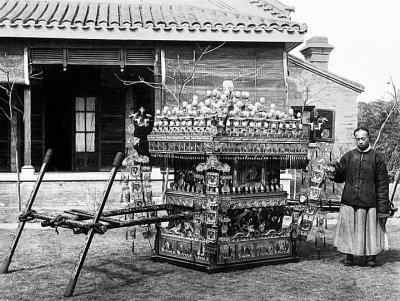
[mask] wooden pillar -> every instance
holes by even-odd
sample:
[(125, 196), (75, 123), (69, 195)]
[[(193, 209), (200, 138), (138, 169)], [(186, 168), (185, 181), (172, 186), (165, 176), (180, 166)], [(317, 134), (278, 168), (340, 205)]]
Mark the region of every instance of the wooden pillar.
[(12, 117), (10, 126), (11, 136), (10, 150), (11, 156), (11, 172), (15, 172), (17, 171), (17, 167), (16, 160), (17, 162), (16, 150), (18, 146), (18, 142), (17, 140), (19, 139), (18, 134), (18, 118), (17, 114), (14, 113)]
[(31, 96), (31, 90), (30, 86), (25, 86), (24, 89), (24, 113), (23, 117), (24, 125), (24, 165), (22, 168), (22, 172), (25, 173), (25, 172), (34, 173), (34, 168), (32, 167), (31, 152)]
[(164, 91), (165, 90), (164, 88), (166, 85), (166, 56), (165, 49), (161, 49), (160, 54), (160, 58), (161, 76), (161, 81), (162, 85), (161, 96), (160, 109), (162, 109), (166, 103), (167, 99), (165, 96)]
[(288, 111), (289, 107), (290, 109), (289, 98), (289, 94), (288, 79), (287, 81), (288, 75), (288, 62), (287, 53), (285, 50), (283, 53), (283, 70), (284, 74), (285, 92), (285, 111)]
[(29, 86), (24, 88), (24, 142), (24, 165), (26, 165), (30, 166), (31, 164), (31, 91)]
[(155, 100), (155, 111), (160, 110), (162, 110), (162, 106), (163, 97), (162, 92), (164, 81), (163, 83), (162, 66), (162, 59), (164, 59), (161, 54), (163, 50), (159, 49), (156, 49), (155, 59), (154, 68), (154, 82), (159, 83), (161, 83), (161, 89), (155, 89), (154, 102)]

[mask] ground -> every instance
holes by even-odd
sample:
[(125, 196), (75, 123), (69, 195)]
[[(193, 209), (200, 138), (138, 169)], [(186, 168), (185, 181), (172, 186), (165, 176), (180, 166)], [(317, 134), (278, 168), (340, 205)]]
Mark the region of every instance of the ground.
[[(106, 234), (95, 236), (78, 281), (74, 296), (65, 300), (250, 300), (400, 300), (400, 288), (399, 283), (400, 261), (400, 219), (399, 214), (387, 222), (387, 226), (391, 250), (382, 253), (378, 258), (378, 265), (374, 268), (365, 267), (360, 257), (354, 267), (344, 267), (340, 261), (344, 257), (332, 247), (336, 219), (330, 219), (326, 235), (326, 248), (321, 244), (321, 258), (318, 260), (313, 231), (309, 236), (307, 241), (302, 241), (298, 246), (299, 262), (241, 270), (226, 273), (210, 274), (191, 270), (164, 263), (153, 262), (150, 258), (152, 254), (150, 243), (139, 234), (135, 240), (134, 254), (132, 251), (132, 237), (126, 235), (126, 229), (109, 230)], [(0, 274), (0, 300), (61, 300), (85, 237), (81, 235), (74, 235), (68, 230), (61, 228), (59, 236), (51, 229), (28, 225), (22, 236), (8, 274)], [(8, 226), (0, 229), (0, 260), (4, 259), (15, 230)]]

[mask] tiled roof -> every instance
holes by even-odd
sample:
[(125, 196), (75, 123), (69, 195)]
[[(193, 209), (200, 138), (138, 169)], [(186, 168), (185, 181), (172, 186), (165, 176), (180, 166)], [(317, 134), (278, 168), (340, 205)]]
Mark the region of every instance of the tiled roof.
[[(263, 9), (264, 11), (277, 18), (289, 18), (290, 12), (294, 11), (293, 7), (286, 6), (276, 0), (271, 3), (271, 0), (268, 1), (264, 0), (249, 0), (249, 2)], [(277, 7), (276, 2), (278, 2), (279, 7)]]
[[(212, 35), (224, 33), (227, 37), (231, 35), (238, 39), (249, 40), (249, 38), (242, 39), (246, 36), (260, 36), (254, 40), (265, 40), (265, 36), (271, 36), (282, 41), (298, 41), (307, 30), (305, 24), (292, 21), (282, 16), (272, 17), (265, 17), (257, 15), (248, 15), (227, 10), (197, 6), (195, 1), (191, 1), (194, 6), (187, 6), (188, 1), (182, 1), (185, 5), (175, 4), (169, 5), (167, 1), (154, 3), (137, 1), (111, 0), (88, 1), (42, 0), (4, 0), (0, 2), (0, 37), (10, 36), (21, 37), (58, 37), (73, 38), (83, 38), (87, 36), (93, 39), (97, 38), (126, 39), (154, 39), (162, 33), (165, 39), (175, 39), (179, 32), (191, 33), (194, 41), (197, 35), (205, 34)], [(249, 5), (253, 2), (257, 0), (249, 0)], [(140, 33), (135, 37), (134, 32)], [(271, 11), (275, 10), (270, 6)]]
[(360, 93), (364, 92), (365, 87), (361, 84), (343, 77), (336, 74), (327, 70), (319, 68), (313, 64), (306, 61), (290, 53), (288, 55), (288, 61), (305, 69), (319, 75), (344, 86), (353, 90)]

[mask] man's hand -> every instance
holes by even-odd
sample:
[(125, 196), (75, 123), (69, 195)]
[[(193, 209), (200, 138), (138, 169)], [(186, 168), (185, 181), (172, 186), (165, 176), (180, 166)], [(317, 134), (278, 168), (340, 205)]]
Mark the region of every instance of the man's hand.
[(336, 163), (332, 162), (328, 162), (327, 166), (330, 168), (327, 170), (326, 171), (326, 176), (329, 180), (333, 181), (335, 177), (335, 171)]

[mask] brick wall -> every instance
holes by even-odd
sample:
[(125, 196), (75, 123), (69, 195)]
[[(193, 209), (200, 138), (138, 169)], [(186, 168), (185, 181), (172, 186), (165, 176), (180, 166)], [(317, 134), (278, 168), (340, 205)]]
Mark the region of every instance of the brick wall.
[(0, 72), (0, 81), (3, 82), (8, 82), (8, 81), (19, 84), (25, 84), (24, 71), (24, 48), (22, 44), (17, 42), (12, 42), (8, 41), (7, 43), (3, 43), (0, 46), (0, 65), (6, 72)]
[(304, 69), (299, 66), (289, 62), (288, 68), (290, 72), (288, 79), (289, 93), (289, 100), (291, 105), (300, 105), (302, 94), (305, 88), (305, 84), (309, 85), (310, 89), (309, 95), (318, 94), (309, 100), (308, 104), (316, 108), (325, 109), (330, 109), (335, 111), (335, 146), (353, 144), (353, 132), (357, 125), (358, 106), (357, 101), (357, 97), (360, 93), (324, 77)]

